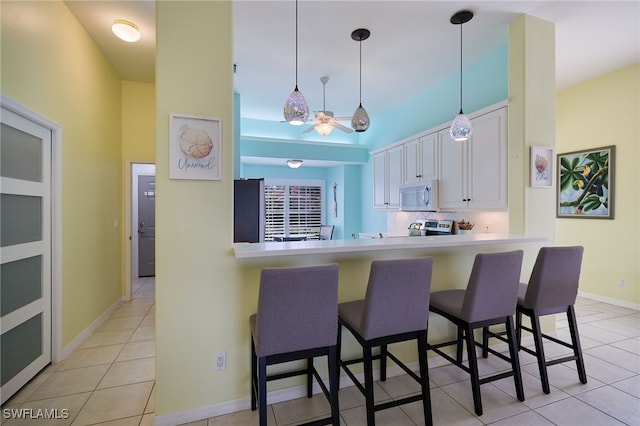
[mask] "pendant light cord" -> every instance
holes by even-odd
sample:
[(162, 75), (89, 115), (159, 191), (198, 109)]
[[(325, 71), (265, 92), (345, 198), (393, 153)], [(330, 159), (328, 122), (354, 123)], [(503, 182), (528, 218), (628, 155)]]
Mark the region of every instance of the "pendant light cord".
[(461, 22), (460, 27), (460, 114), (463, 114), (463, 97), (462, 93), (463, 87), (462, 89), (463, 83), (462, 71), (463, 69), (463, 61), (462, 57), (463, 53), (462, 30), (463, 25)]
[(295, 17), (295, 90), (298, 90), (298, 35), (298, 0), (296, 0)]
[(362, 37), (360, 37), (359, 44), (360, 55), (360, 59), (359, 64), (360, 62), (359, 77), (359, 102), (360, 108), (362, 105), (362, 101), (361, 103), (362, 97), (361, 95), (362, 91), (362, 41)]

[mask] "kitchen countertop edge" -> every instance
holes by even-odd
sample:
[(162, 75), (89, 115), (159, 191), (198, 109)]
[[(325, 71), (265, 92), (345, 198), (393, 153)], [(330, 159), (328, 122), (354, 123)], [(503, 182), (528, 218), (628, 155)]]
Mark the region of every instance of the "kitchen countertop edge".
[(318, 240), (309, 241), (254, 243), (234, 243), (232, 248), (236, 258), (243, 259), (300, 255), (354, 253), (372, 251), (418, 249), (440, 248), (508, 244), (543, 242), (547, 241), (547, 237), (542, 237), (508, 234), (479, 233), (477, 234), (440, 236), (402, 237), (393, 237), (377, 239)]

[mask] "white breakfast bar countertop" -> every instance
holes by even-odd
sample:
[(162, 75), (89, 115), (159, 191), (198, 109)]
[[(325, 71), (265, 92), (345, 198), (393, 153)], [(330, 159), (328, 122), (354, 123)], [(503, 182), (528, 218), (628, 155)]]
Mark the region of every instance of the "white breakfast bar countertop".
[(374, 239), (317, 240), (288, 242), (244, 243), (234, 243), (233, 248), (236, 258), (255, 258), (281, 256), (345, 253), (355, 253), (371, 251), (442, 248), (525, 243), (531, 243), (548, 241), (546, 237), (539, 237), (520, 235), (485, 233), (473, 233), (464, 235), (429, 236), (409, 237), (390, 237)]

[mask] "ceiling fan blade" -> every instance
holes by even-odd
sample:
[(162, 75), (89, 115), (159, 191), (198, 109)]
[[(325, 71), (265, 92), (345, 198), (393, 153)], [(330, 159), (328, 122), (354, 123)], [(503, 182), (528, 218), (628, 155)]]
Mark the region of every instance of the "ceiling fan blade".
[(350, 116), (340, 116), (339, 117), (335, 117), (333, 118), (337, 121), (349, 121), (353, 118)]
[(307, 133), (311, 132), (314, 128), (315, 126), (313, 125), (309, 127), (303, 131), (303, 133)]
[(332, 122), (332, 125), (336, 128), (346, 133), (352, 133), (353, 131), (354, 130), (341, 124), (337, 122)]

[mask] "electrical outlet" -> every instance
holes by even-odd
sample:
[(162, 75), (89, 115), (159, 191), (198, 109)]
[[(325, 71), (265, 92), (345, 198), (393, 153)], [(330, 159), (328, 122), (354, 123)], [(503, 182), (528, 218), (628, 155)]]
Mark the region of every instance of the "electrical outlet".
[(225, 352), (218, 352), (216, 355), (216, 370), (224, 370), (227, 366), (227, 353)]
[(619, 285), (621, 287), (626, 287), (626, 279), (624, 278), (620, 278)]

